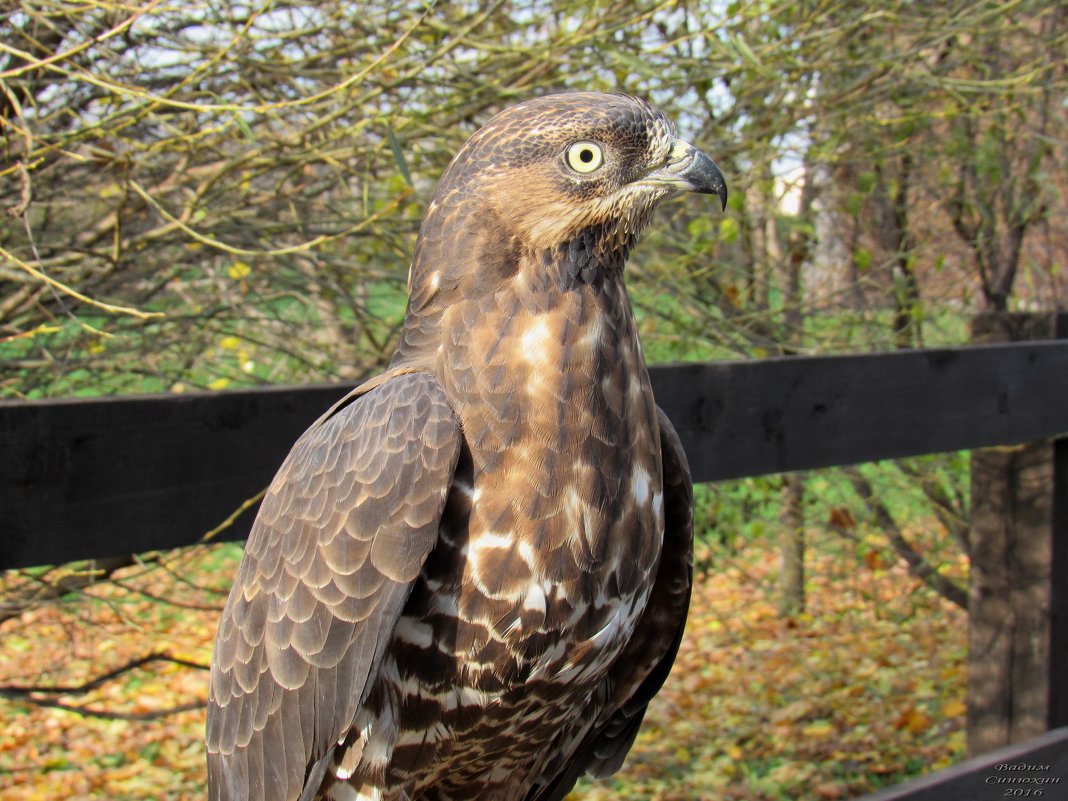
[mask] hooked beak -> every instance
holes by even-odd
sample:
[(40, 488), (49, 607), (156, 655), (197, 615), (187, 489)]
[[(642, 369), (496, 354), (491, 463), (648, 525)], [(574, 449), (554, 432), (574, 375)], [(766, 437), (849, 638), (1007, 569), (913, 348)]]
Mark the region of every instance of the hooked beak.
[(666, 163), (643, 177), (640, 182), (667, 185), (682, 190), (706, 194), (714, 194), (718, 196), (725, 211), (728, 193), (724, 176), (718, 166), (705, 154), (688, 143), (677, 139), (670, 152)]

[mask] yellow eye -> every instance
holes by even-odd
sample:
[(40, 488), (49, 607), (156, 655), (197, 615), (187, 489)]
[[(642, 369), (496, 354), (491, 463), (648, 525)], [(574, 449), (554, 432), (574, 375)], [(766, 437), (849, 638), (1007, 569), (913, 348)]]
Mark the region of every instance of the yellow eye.
[(565, 153), (568, 165), (577, 172), (585, 174), (591, 173), (601, 167), (603, 163), (603, 153), (601, 148), (597, 143), (589, 141), (579, 141), (569, 145)]

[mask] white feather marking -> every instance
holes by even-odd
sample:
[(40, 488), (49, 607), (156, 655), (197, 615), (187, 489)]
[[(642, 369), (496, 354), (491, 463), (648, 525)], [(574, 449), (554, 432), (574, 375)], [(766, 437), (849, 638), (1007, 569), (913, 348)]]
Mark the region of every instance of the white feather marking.
[(590, 324), (586, 326), (586, 330), (578, 342), (581, 344), (596, 350), (601, 341), (604, 328), (603, 322), (600, 318), (596, 318)]
[(580, 518), (585, 508), (586, 504), (584, 500), (580, 497), (576, 488), (571, 487), (565, 500), (563, 506), (564, 511), (568, 519), (572, 524)]
[(521, 540), (518, 545), (518, 553), (527, 566), (534, 566), (537, 562), (537, 555), (532, 545), (528, 542), (524, 540)]
[(642, 506), (650, 499), (650, 476), (642, 467), (638, 466), (634, 471), (632, 481), (632, 493), (636, 503)]
[(536, 583), (532, 583), (524, 599), (522, 607), (526, 610), (538, 612), (544, 614), (546, 611), (546, 594), (542, 587)]
[(567, 644), (562, 640), (555, 643), (543, 653), (529, 674), (528, 681), (536, 679), (546, 675), (549, 669), (562, 658), (567, 648)]
[(463, 706), (477, 706), (486, 707), (498, 697), (471, 687), (461, 686), (453, 692), (438, 699), (443, 710), (448, 711)]
[(337, 779), (341, 781), (345, 781), (351, 777), (355, 769), (347, 769), (342, 767), (338, 767), (335, 771), (335, 775)]
[(417, 677), (406, 675), (401, 679), (398, 688), (401, 694), (411, 697), (419, 697), (423, 695), (424, 686)]
[(433, 644), (433, 628), (428, 624), (417, 621), (409, 617), (402, 617), (396, 628), (395, 637), (409, 644), (422, 648), (430, 648)]
[[(344, 781), (351, 777), (361, 760), (365, 746), (372, 735), (372, 729), (375, 723), (375, 718), (369, 710), (362, 708), (357, 714), (351, 727), (358, 731), (359, 735), (349, 748), (340, 754), (341, 762), (335, 768), (335, 774), (339, 780)], [(344, 732), (338, 742), (341, 747), (347, 739), (348, 732)]]
[(489, 589), (485, 586), (484, 577), (482, 571), (482, 561), (487, 550), (509, 550), (515, 546), (514, 536), (510, 533), (502, 534), (494, 532), (485, 532), (464, 547), (464, 553), (472, 570), (472, 576), (479, 589), (485, 593), (489, 593)]
[(480, 550), (488, 548), (511, 548), (514, 544), (514, 536), (511, 532), (503, 534), (492, 532), (484, 532), (478, 536), (470, 546), (471, 550)]
[(380, 765), (388, 762), (391, 754), (392, 748), (390, 744), (385, 736), (375, 736), (378, 731), (373, 731), (372, 736), (365, 747), (363, 754), (363, 761), (375, 765)]
[(411, 730), (405, 730), (400, 732), (397, 742), (397, 746), (440, 742), (452, 739), (452, 735), (444, 725), (439, 722), (427, 729)]
[(489, 779), (494, 782), (504, 782), (510, 778), (514, 770), (511, 764), (498, 764), (493, 767), (489, 775)]
[(538, 319), (526, 329), (520, 339), (521, 348), (520, 353), (523, 359), (530, 363), (542, 361), (545, 357), (545, 351), (552, 338), (550, 328), (544, 319)]

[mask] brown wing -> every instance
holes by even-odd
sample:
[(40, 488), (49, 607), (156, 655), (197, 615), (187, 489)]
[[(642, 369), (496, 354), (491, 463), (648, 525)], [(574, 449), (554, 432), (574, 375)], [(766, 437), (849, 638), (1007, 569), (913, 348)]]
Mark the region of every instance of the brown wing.
[(621, 766), (634, 741), (649, 703), (661, 688), (671, 669), (683, 635), (691, 594), (693, 574), (693, 495), (691, 474), (679, 437), (663, 410), (657, 407), (660, 430), (664, 487), (665, 532), (662, 553), (653, 590), (644, 613), (630, 641), (609, 673), (603, 686), (605, 710), (559, 773), (543, 785), (535, 786), (525, 801), (562, 801), (583, 773), (602, 778), (615, 773)]
[(207, 730), (210, 801), (295, 801), (308, 784), (314, 794), (338, 738), (347, 731), (377, 672), (414, 581), (437, 539), (439, 522), (460, 449), (461, 429), (438, 381), (424, 373), (391, 376), (343, 401), (302, 435), (279, 470), (261, 506), (221, 620), (212, 661)]

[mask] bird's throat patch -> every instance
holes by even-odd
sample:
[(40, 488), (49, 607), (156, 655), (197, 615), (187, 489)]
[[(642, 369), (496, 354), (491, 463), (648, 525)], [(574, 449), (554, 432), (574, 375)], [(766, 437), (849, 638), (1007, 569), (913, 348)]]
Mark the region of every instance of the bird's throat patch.
[(603, 224), (584, 228), (577, 236), (561, 245), (556, 261), (562, 288), (568, 290), (583, 284), (596, 287), (607, 277), (619, 275), (622, 271), (629, 251), (635, 240), (633, 236), (621, 237), (615, 229)]

